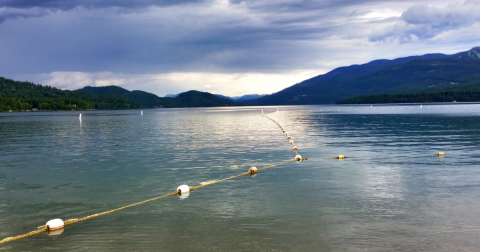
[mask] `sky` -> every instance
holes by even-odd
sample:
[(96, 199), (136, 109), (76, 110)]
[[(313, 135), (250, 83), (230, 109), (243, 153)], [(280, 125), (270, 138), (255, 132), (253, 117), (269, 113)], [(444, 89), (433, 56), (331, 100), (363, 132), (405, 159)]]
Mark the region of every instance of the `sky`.
[(0, 0), (0, 76), (16, 80), (27, 81), (72, 90), (88, 86), (116, 85), (131, 90), (143, 90), (160, 96), (194, 90), (232, 96), (251, 94), (269, 94), (342, 66), (365, 63), (378, 59), (389, 59), (431, 53), (451, 54), (467, 50), (480, 45), (480, 0), (391, 1), (385, 0), (273, 0), (269, 1), (257, 0), (137, 0)]

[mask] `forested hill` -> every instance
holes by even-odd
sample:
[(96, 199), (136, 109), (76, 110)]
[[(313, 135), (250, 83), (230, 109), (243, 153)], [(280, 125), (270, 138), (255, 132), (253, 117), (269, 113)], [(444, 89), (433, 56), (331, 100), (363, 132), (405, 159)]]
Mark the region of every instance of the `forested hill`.
[(75, 110), (98, 109), (126, 109), (139, 108), (142, 106), (137, 103), (131, 103), (126, 97), (118, 95), (94, 95), (83, 92), (69, 91), (64, 91), (53, 87), (27, 82), (16, 81), (0, 77), (0, 111), (17, 111), (37, 109), (44, 110)]
[(142, 91), (129, 91), (118, 86), (92, 87), (88, 86), (76, 91), (61, 90), (54, 87), (40, 85), (29, 82), (16, 81), (0, 77), (0, 111), (20, 111), (36, 109), (43, 110), (77, 110), (100, 109), (128, 109), (151, 108), (201, 107), (224, 106), (241, 106), (241, 104), (226, 99), (222, 99), (209, 93), (194, 91), (189, 91), (181, 94), (175, 98), (162, 98), (150, 93)]
[(154, 107), (163, 108), (169, 108), (186, 107), (186, 105), (178, 102), (172, 98), (162, 98), (150, 93), (142, 91), (135, 90), (133, 91), (129, 91), (123, 88), (117, 86), (113, 86), (95, 87), (87, 86), (83, 88), (76, 91), (85, 92), (90, 94), (105, 95), (118, 95), (126, 97), (131, 103), (139, 103), (142, 108), (156, 108)]
[(178, 102), (185, 104), (189, 107), (207, 107), (228, 106), (240, 106), (241, 104), (235, 102), (228, 99), (223, 99), (212, 94), (207, 92), (201, 92), (193, 90), (179, 94), (177, 97), (173, 98)]
[(121, 95), (127, 97), (132, 102), (139, 102), (143, 108), (164, 107), (168, 108), (177, 107), (206, 107), (229, 106), (240, 106), (241, 104), (232, 101), (228, 99), (223, 99), (207, 92), (202, 92), (193, 90), (186, 92), (180, 94), (174, 98), (164, 97), (159, 97), (153, 94), (142, 91), (129, 91), (117, 86), (93, 87), (88, 86), (76, 91), (86, 92), (91, 94), (116, 95)]
[(337, 101), (364, 95), (406, 93), (455, 91), (480, 90), (480, 47), (476, 47), (468, 51), (452, 55), (436, 54), (429, 54), (421, 56), (415, 56), (391, 60), (377, 60), (361, 65), (354, 65), (335, 69), (330, 72), (302, 82), (276, 93), (256, 99), (241, 102), (245, 105), (291, 105), (335, 103)]

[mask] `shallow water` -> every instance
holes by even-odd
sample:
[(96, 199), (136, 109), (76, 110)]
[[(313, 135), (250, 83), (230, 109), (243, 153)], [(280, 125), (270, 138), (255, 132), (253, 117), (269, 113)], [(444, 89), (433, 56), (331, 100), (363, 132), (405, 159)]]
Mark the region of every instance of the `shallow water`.
[[(271, 251), (478, 251), (480, 242), (480, 105), (473, 104), (438, 105), (372, 106), (305, 106), (278, 107), (256, 107), (196, 109), (164, 109), (137, 111), (101, 111), (83, 112), (81, 124), (77, 112), (0, 113), (0, 239), (28, 232), (54, 218), (70, 219), (83, 217), (172, 192), (181, 184), (193, 186), (245, 172), (251, 166), (261, 167), (291, 159), (295, 156), (284, 135), (274, 123), (260, 116), (262, 109), (285, 128), (298, 146), (300, 154), (310, 159), (297, 163), (291, 163), (262, 171), (255, 177), (245, 176), (204, 187), (190, 193), (189, 198), (169, 197), (68, 226), (60, 236), (42, 234), (0, 245), (1, 251)], [(340, 160), (329, 158), (340, 154), (353, 158)], [(431, 155), (440, 151), (450, 154), (442, 158)]]

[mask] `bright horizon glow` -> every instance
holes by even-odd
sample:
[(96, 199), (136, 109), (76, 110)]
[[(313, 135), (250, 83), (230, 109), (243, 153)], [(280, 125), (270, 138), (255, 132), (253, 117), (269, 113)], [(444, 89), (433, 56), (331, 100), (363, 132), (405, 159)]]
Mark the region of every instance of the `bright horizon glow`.
[[(198, 73), (194, 72), (186, 73), (179, 72), (153, 75), (134, 75), (116, 74), (108, 72), (96, 73), (68, 72), (56, 72), (49, 74), (45, 74), (23, 77), (29, 79), (36, 79), (40, 84), (52, 86), (63, 89), (74, 90), (89, 86), (97, 87), (113, 85), (121, 87), (131, 91), (134, 90), (140, 90), (152, 93), (162, 97), (168, 94), (174, 94), (194, 90), (229, 96), (240, 96), (248, 94), (269, 94), (273, 92), (277, 92), (292, 85), (322, 73), (311, 70), (310, 71), (296, 72), (281, 74), (249, 73), (236, 74), (216, 73)], [(163, 88), (155, 89), (157, 86)]]

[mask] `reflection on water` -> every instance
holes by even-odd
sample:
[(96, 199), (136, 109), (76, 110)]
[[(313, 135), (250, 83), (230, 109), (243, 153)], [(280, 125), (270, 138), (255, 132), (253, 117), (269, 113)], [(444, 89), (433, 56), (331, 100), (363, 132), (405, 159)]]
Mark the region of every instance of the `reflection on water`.
[[(169, 193), (182, 184), (193, 186), (208, 183), (247, 171), (250, 166), (260, 167), (293, 158), (294, 154), (285, 137), (271, 121), (260, 116), (262, 109), (287, 129), (302, 155), (311, 159), (262, 171), (255, 177), (246, 176), (205, 187), (190, 193), (187, 198), (172, 197), (137, 206), (67, 227), (60, 236), (39, 235), (1, 245), (0, 251), (99, 250), (123, 251), (142, 250), (245, 251), (419, 251), (476, 251), (479, 246), (480, 224), (480, 170), (478, 165), (480, 160), (480, 105), (470, 104), (447, 105), (363, 106), (299, 106), (266, 108), (165, 109), (137, 111), (104, 111), (82, 112), (82, 123), (75, 112), (25, 113), (4, 113), (0, 115), (0, 239), (30, 231), (54, 218), (78, 218)], [(358, 157), (342, 160), (320, 158), (340, 155)], [(444, 157), (426, 156), (440, 151), (453, 154)]]

